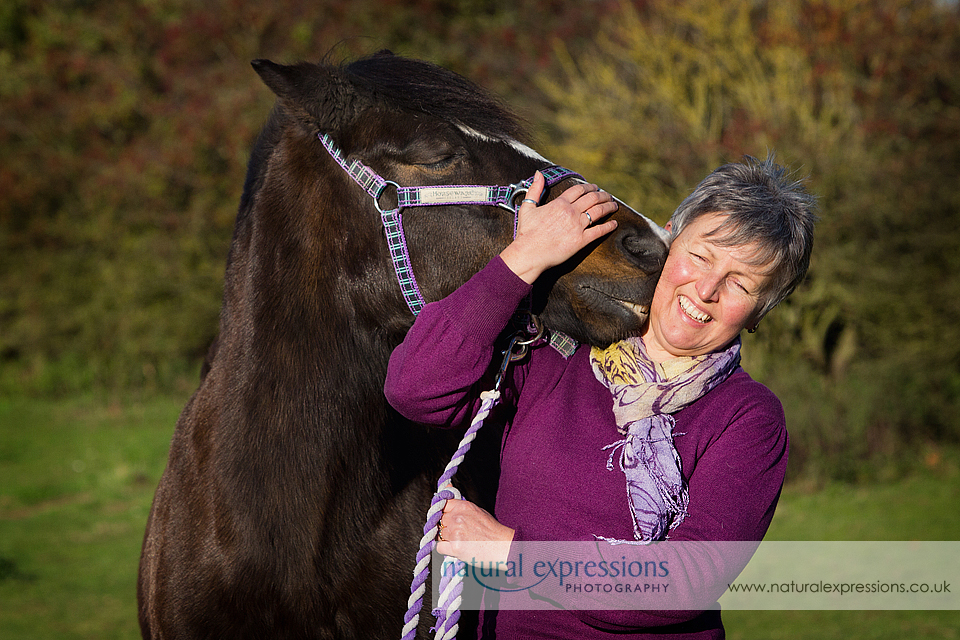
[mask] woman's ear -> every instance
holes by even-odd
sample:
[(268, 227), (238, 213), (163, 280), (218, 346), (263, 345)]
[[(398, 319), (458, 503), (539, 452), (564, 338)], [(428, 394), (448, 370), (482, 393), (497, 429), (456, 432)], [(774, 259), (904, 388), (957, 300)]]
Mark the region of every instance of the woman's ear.
[(769, 310), (764, 311), (761, 313), (759, 309), (748, 322), (746, 327), (749, 333), (755, 333), (757, 330), (761, 321)]
[(668, 220), (668, 221), (663, 228), (668, 232), (672, 232), (672, 220)]

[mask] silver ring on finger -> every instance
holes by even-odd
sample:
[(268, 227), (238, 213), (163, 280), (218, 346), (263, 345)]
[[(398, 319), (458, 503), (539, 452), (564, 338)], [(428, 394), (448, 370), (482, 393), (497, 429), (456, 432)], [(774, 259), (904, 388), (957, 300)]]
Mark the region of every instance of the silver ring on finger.
[(587, 212), (585, 211), (584, 213), (588, 218), (589, 221), (587, 226), (589, 226), (593, 224), (593, 220), (591, 215)]

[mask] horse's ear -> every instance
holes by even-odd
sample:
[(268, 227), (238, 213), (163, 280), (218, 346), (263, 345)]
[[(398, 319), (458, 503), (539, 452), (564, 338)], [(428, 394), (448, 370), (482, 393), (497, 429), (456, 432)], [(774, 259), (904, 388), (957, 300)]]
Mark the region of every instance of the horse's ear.
[(343, 123), (344, 116), (353, 112), (356, 106), (356, 94), (352, 86), (338, 73), (331, 69), (308, 63), (300, 63), (292, 65), (281, 65), (265, 59), (256, 59), (251, 64), (262, 80), (285, 105), (288, 109), (313, 122), (322, 130), (337, 130)]
[(303, 83), (302, 78), (303, 72), (295, 66), (289, 66), (281, 65), (265, 59), (255, 59), (251, 64), (262, 80), (279, 98), (292, 98), (294, 93), (299, 93), (298, 89)]

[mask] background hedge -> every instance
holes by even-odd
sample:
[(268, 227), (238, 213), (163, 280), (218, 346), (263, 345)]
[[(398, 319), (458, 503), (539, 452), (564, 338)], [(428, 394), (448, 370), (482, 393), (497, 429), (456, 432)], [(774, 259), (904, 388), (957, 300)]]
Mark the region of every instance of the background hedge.
[(445, 65), (494, 91), (529, 119), (544, 154), (583, 173), (661, 223), (706, 173), (723, 162), (775, 150), (780, 161), (810, 176), (810, 186), (821, 196), (822, 216), (809, 281), (747, 340), (746, 367), (784, 399), (793, 441), (791, 472), (817, 478), (857, 479), (891, 475), (937, 457), (938, 446), (960, 440), (960, 169), (960, 17), (956, 2), (930, 0), (610, 1), (488, 0), (277, 0), (272, 2), (157, 0), (6, 0), (0, 17), (0, 393), (54, 396), (92, 391), (105, 394), (186, 393), (195, 386), (200, 358), (216, 332), (224, 264), (250, 146), (273, 101), (248, 64), (250, 60), (346, 59), (385, 48)]

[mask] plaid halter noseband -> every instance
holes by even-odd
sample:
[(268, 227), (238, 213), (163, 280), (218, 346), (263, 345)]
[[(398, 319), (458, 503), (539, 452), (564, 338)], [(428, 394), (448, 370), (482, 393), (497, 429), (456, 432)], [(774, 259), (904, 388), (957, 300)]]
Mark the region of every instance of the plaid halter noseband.
[[(510, 186), (447, 185), (403, 187), (391, 181), (386, 180), (358, 160), (347, 161), (328, 134), (321, 133), (317, 136), (328, 152), (356, 183), (364, 189), (373, 199), (376, 209), (380, 212), (387, 239), (390, 254), (403, 297), (415, 317), (426, 303), (419, 289), (413, 271), (402, 224), (401, 210), (408, 207), (448, 205), (488, 205), (501, 207), (514, 213), (514, 235), (516, 231), (516, 218), (519, 207), (518, 197), (526, 193), (533, 181), (533, 176)], [(547, 188), (572, 177), (583, 179), (579, 174), (559, 166), (550, 166), (540, 170), (545, 179)], [(380, 199), (387, 187), (392, 187), (396, 190), (397, 204), (395, 208), (386, 210), (381, 206)]]

